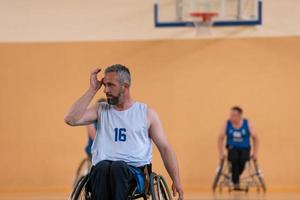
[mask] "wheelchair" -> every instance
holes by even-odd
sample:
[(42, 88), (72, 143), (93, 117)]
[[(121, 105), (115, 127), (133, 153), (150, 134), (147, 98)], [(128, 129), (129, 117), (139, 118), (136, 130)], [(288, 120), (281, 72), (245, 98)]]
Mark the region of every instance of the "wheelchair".
[[(166, 182), (163, 176), (159, 175), (154, 172), (152, 172), (152, 164), (150, 164), (145, 166), (143, 171), (145, 184), (144, 185), (143, 191), (141, 193), (137, 192), (138, 187), (136, 182), (132, 183), (130, 186), (129, 192), (128, 193), (127, 200), (131, 200), (143, 198), (141, 199), (145, 200), (149, 200), (147, 199), (156, 200), (170, 200), (172, 199), (170, 191)], [(70, 195), (69, 200), (92, 200), (92, 195), (89, 188), (87, 184), (89, 180), (90, 176), (90, 172), (87, 175), (81, 176), (75, 184), (72, 192)]]
[(88, 174), (91, 167), (92, 166), (91, 159), (90, 157), (87, 157), (83, 159), (80, 163), (76, 171), (75, 176), (73, 180), (73, 185), (72, 183), (73, 189), (80, 179)]
[[(244, 191), (247, 193), (248, 192), (250, 188), (256, 188), (256, 191), (259, 192), (261, 191), (266, 192), (267, 188), (266, 187), (265, 180), (264, 180), (262, 172), (259, 167), (257, 160), (255, 160), (251, 158), (251, 159), (247, 161), (244, 171), (240, 178), (240, 190)], [(218, 189), (220, 193), (224, 189), (222, 188), (227, 187), (230, 193), (233, 189), (233, 184), (231, 180), (231, 166), (230, 162), (225, 159), (226, 158), (222, 159), (218, 167), (217, 168), (213, 183), (212, 189), (214, 193), (217, 189)]]

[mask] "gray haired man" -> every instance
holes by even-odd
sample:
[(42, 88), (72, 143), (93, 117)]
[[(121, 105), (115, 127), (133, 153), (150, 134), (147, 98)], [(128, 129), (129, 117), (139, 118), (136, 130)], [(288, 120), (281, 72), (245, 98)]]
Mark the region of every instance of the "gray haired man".
[[(183, 199), (183, 191), (180, 179), (178, 164), (175, 153), (168, 141), (165, 135), (158, 115), (154, 110), (143, 103), (138, 102), (132, 99), (130, 93), (131, 78), (129, 69), (122, 65), (116, 64), (106, 68), (104, 78), (98, 80), (97, 75), (101, 70), (100, 68), (93, 70), (90, 76), (90, 87), (73, 105), (65, 117), (65, 122), (72, 126), (86, 125), (92, 123), (97, 120), (98, 127), (92, 150), (93, 157), (92, 158), (93, 167), (90, 184), (91, 186), (93, 199), (98, 200), (121, 200), (126, 199), (129, 188), (131, 182), (136, 180), (136, 177), (141, 175), (141, 169), (148, 164), (150, 164), (152, 159), (152, 140), (158, 148), (165, 166), (173, 182), (172, 187), (174, 197), (178, 192), (178, 199)], [(102, 86), (104, 86), (104, 92), (107, 98), (107, 102), (88, 107), (92, 99)], [(144, 183), (138, 183), (139, 186)]]

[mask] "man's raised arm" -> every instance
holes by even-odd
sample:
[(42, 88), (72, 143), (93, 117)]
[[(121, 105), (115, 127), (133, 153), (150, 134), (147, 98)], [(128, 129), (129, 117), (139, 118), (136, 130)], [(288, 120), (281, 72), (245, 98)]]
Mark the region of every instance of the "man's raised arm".
[(99, 103), (89, 108), (88, 107), (93, 98), (102, 85), (102, 79), (100, 82), (97, 78), (97, 74), (102, 70), (98, 68), (91, 72), (90, 79), (90, 86), (88, 90), (73, 104), (66, 115), (64, 119), (66, 123), (72, 126), (86, 125), (91, 123), (96, 120), (97, 120), (97, 112), (99, 107)]
[(168, 172), (173, 182), (172, 187), (173, 192), (173, 196), (176, 196), (176, 193), (178, 193), (178, 199), (181, 200), (183, 199), (183, 190), (181, 184), (178, 164), (175, 152), (174, 151), (168, 141), (163, 131), (163, 129), (161, 123), (157, 114), (154, 110), (150, 109), (148, 109), (149, 131), (150, 136), (153, 141), (156, 145), (157, 146), (160, 153), (166, 169)]

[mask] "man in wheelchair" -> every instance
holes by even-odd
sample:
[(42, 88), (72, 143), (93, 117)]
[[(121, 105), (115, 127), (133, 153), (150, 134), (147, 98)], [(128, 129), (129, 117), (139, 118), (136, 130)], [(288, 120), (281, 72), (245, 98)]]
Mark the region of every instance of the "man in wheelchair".
[[(97, 130), (95, 139), (92, 148), (92, 160), (93, 168), (90, 175), (89, 182), (93, 200), (120, 200), (127, 199), (128, 193), (132, 182), (137, 181), (138, 184), (144, 184), (140, 181), (143, 174), (142, 168), (151, 164), (152, 154), (152, 140), (158, 148), (165, 166), (173, 182), (172, 187), (174, 196), (178, 193), (178, 199), (183, 199), (183, 191), (180, 180), (178, 164), (176, 156), (163, 131), (162, 126), (157, 113), (145, 104), (132, 100), (130, 93), (131, 79), (129, 69), (122, 65), (116, 64), (106, 68), (104, 78), (98, 81), (97, 76), (102, 69), (98, 68), (91, 72), (90, 79), (90, 87), (71, 107), (65, 118), (65, 122), (72, 126), (88, 125), (97, 121)], [(93, 98), (102, 86), (104, 86), (104, 92), (108, 101), (88, 107)]]
[(251, 154), (252, 159), (256, 160), (257, 156), (258, 148), (258, 139), (257, 135), (252, 126), (247, 119), (243, 118), (243, 112), (242, 108), (236, 106), (231, 109), (229, 120), (227, 120), (220, 133), (218, 139), (218, 148), (221, 161), (225, 158), (224, 147), (224, 141), (226, 137), (226, 148), (228, 152), (227, 156), (228, 160), (231, 164), (231, 171), (232, 177), (231, 177), (235, 190), (240, 190), (240, 176), (243, 172), (245, 167), (245, 163), (250, 159), (250, 150), (251, 152), (250, 138), (252, 139), (253, 147), (252, 156)]

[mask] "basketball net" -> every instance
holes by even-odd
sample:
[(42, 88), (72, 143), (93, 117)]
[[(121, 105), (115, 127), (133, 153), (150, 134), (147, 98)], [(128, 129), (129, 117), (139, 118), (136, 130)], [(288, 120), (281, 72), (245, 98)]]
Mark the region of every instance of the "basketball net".
[(212, 12), (194, 12), (190, 13), (190, 15), (192, 18), (194, 25), (194, 26), (196, 30), (196, 35), (205, 34), (212, 34), (211, 28), (214, 22), (214, 18), (218, 16), (218, 13)]

